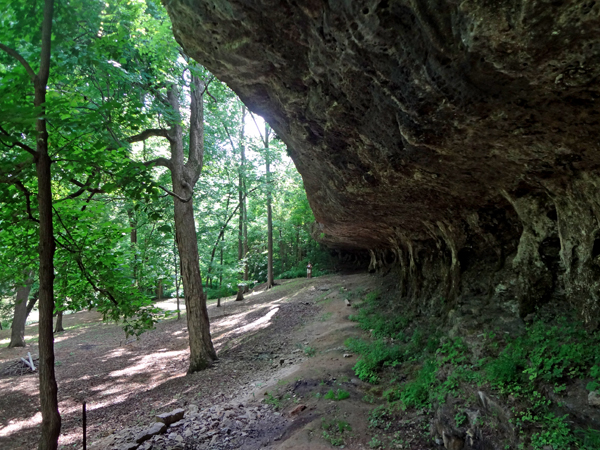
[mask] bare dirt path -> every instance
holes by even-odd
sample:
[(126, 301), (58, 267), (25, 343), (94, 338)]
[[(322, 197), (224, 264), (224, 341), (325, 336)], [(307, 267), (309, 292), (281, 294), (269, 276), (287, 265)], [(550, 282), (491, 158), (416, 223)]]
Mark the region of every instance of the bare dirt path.
[[(344, 292), (360, 289), (373, 290), (378, 280), (368, 275), (333, 275), (311, 279), (284, 280), (272, 290), (249, 295), (244, 302), (225, 301), (220, 308), (210, 304), (211, 330), (220, 361), (214, 367), (201, 373), (186, 375), (188, 355), (185, 319), (164, 321), (137, 340), (125, 341), (123, 331), (117, 326), (102, 323), (99, 313), (86, 312), (65, 316), (65, 332), (56, 337), (57, 376), (63, 425), (60, 448), (81, 448), (81, 401), (86, 400), (88, 407), (88, 442), (95, 442), (94, 449), (122, 448), (153, 421), (155, 415), (179, 407), (187, 410), (186, 419), (176, 427), (142, 444), (141, 449), (223, 449), (246, 448), (316, 449), (344, 445), (348, 448), (367, 448), (366, 416), (372, 406), (362, 400), (367, 386), (355, 378), (351, 369), (357, 358), (344, 356), (343, 340), (360, 332), (347, 318), (351, 311), (344, 303)], [(40, 420), (37, 380), (35, 374), (18, 377), (0, 376), (0, 449), (35, 449)], [(6, 364), (30, 352), (37, 355), (37, 348), (34, 342), (26, 349), (0, 349), (0, 373)], [(329, 391), (349, 393), (349, 398), (338, 401), (323, 398)], [(28, 326), (27, 335), (35, 335), (36, 325)], [(4, 330), (0, 335), (0, 342), (7, 337)]]

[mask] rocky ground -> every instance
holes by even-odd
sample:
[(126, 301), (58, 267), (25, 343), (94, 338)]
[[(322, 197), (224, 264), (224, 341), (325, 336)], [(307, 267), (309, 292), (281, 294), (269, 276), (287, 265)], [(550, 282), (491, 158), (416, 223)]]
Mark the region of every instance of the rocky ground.
[[(344, 293), (358, 288), (369, 290), (378, 283), (376, 278), (362, 274), (284, 281), (272, 290), (248, 295), (244, 302), (225, 301), (220, 308), (210, 305), (211, 329), (220, 360), (213, 368), (201, 373), (186, 375), (188, 349), (185, 321), (167, 320), (137, 341), (125, 341), (118, 327), (101, 323), (94, 313), (82, 313), (75, 325), (76, 317), (66, 317), (67, 332), (57, 339), (57, 372), (63, 428), (60, 440), (61, 449), (81, 447), (81, 400), (87, 401), (88, 446), (93, 449), (180, 449), (331, 448), (332, 444), (355, 448), (368, 448), (367, 415), (373, 406), (363, 400), (367, 386), (355, 378), (351, 369), (356, 358), (345, 351), (343, 343), (347, 337), (358, 334), (359, 330), (347, 318), (351, 311), (344, 300)], [(10, 449), (34, 448), (40, 420), (36, 376), (0, 377), (1, 409), (0, 447)], [(184, 409), (185, 417), (170, 426), (156, 425), (157, 435), (145, 433), (156, 421), (156, 415), (178, 409)], [(0, 349), (0, 364), (6, 365), (24, 350)], [(348, 392), (349, 398), (338, 401), (323, 398), (331, 390)], [(35, 344), (26, 351), (36, 352)]]

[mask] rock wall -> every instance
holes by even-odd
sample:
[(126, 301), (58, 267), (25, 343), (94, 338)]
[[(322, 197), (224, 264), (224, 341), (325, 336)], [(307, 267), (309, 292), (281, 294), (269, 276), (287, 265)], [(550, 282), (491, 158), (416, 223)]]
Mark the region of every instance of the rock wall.
[(402, 293), (419, 301), (451, 304), (462, 296), (484, 296), (515, 304), (515, 311), (527, 316), (538, 304), (554, 299), (572, 302), (593, 326), (599, 315), (600, 254), (599, 133), (600, 129), (600, 1), (491, 0), (164, 0), (173, 21), (175, 35), (186, 51), (234, 89), (251, 110), (263, 116), (287, 144), (303, 179), (318, 225), (315, 235), (332, 247), (369, 250), (372, 270), (399, 262)]

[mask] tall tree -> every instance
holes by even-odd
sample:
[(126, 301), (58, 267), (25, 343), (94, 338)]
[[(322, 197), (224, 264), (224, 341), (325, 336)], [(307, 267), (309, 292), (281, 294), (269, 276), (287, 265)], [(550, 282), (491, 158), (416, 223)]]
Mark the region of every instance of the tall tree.
[(165, 137), (169, 141), (170, 158), (158, 158), (149, 163), (168, 168), (171, 174), (172, 190), (167, 192), (174, 198), (174, 217), (176, 241), (180, 258), (181, 274), (184, 291), (190, 347), (190, 362), (188, 373), (199, 371), (211, 366), (217, 356), (212, 343), (205, 296), (203, 292), (193, 205), (194, 188), (202, 171), (204, 150), (203, 99), (206, 84), (194, 73), (191, 78), (190, 104), (189, 143), (187, 162), (185, 158), (185, 151), (180, 103), (180, 93), (177, 86), (171, 85), (167, 91), (167, 100), (174, 114), (170, 117), (169, 130), (154, 130), (140, 134), (128, 139), (129, 142), (141, 141), (152, 135)]
[(25, 58), (15, 50), (0, 42), (0, 49), (16, 59), (24, 67), (34, 88), (34, 107), (38, 112), (36, 123), (36, 146), (35, 150), (21, 142), (15, 144), (29, 152), (33, 157), (36, 168), (38, 191), (39, 251), (39, 309), (40, 313), (39, 328), (39, 362), (40, 400), (42, 416), (42, 423), (39, 449), (57, 449), (61, 420), (58, 409), (57, 390), (54, 367), (53, 313), (54, 309), (54, 258), (55, 248), (52, 211), (51, 161), (48, 150), (48, 135), (46, 117), (45, 118), (47, 85), (50, 72), (50, 62), (54, 8), (54, 0), (45, 0), (41, 28), (41, 47), (38, 73), (34, 71)]
[(267, 192), (267, 225), (268, 243), (267, 247), (268, 255), (267, 278), (267, 289), (272, 288), (274, 284), (273, 261), (273, 233), (272, 210), (272, 195), (271, 172), (270, 167), (271, 161), (271, 157), (269, 145), (270, 128), (265, 121), (264, 147), (265, 145), (266, 176)]
[(244, 299), (243, 295), (246, 291), (248, 276), (248, 269), (246, 260), (246, 256), (248, 251), (247, 232), (246, 201), (245, 189), (246, 169), (245, 141), (244, 143), (246, 109), (243, 105), (241, 117), (239, 141), (240, 159), (238, 179), (239, 216), (238, 237), (238, 262), (242, 269), (240, 273), (240, 277), (243, 281), (238, 286), (238, 292), (235, 300), (240, 301)]
[(42, 450), (57, 449), (61, 423), (61, 419), (58, 408), (57, 387), (55, 372), (54, 340), (53, 335), (54, 289), (54, 256), (55, 248), (52, 213), (51, 161), (48, 152), (48, 139), (47, 124), (44, 115), (46, 99), (46, 88), (49, 76), (52, 28), (54, 8), (54, 0), (45, 0), (41, 37), (41, 49), (39, 70), (33, 81), (35, 90), (34, 107), (42, 109), (36, 125), (37, 132), (35, 160), (38, 183), (38, 210), (40, 239), (39, 250), (40, 259), (39, 276), (39, 362), (40, 400), (42, 415), (41, 435), (38, 448)]
[(273, 257), (273, 234), (272, 211), (272, 190), (271, 167), (271, 150), (269, 146), (270, 140), (271, 129), (266, 121), (263, 135), (253, 114), (252, 118), (260, 135), (263, 146), (265, 160), (266, 180), (267, 206), (267, 289), (273, 288), (274, 282)]

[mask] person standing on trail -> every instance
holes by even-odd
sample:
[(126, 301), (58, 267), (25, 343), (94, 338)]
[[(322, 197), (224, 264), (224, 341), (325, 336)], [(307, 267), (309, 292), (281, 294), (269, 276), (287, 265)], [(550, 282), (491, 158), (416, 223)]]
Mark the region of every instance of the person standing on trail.
[(309, 260), (307, 267), (307, 278), (312, 278), (312, 265), (310, 261)]

